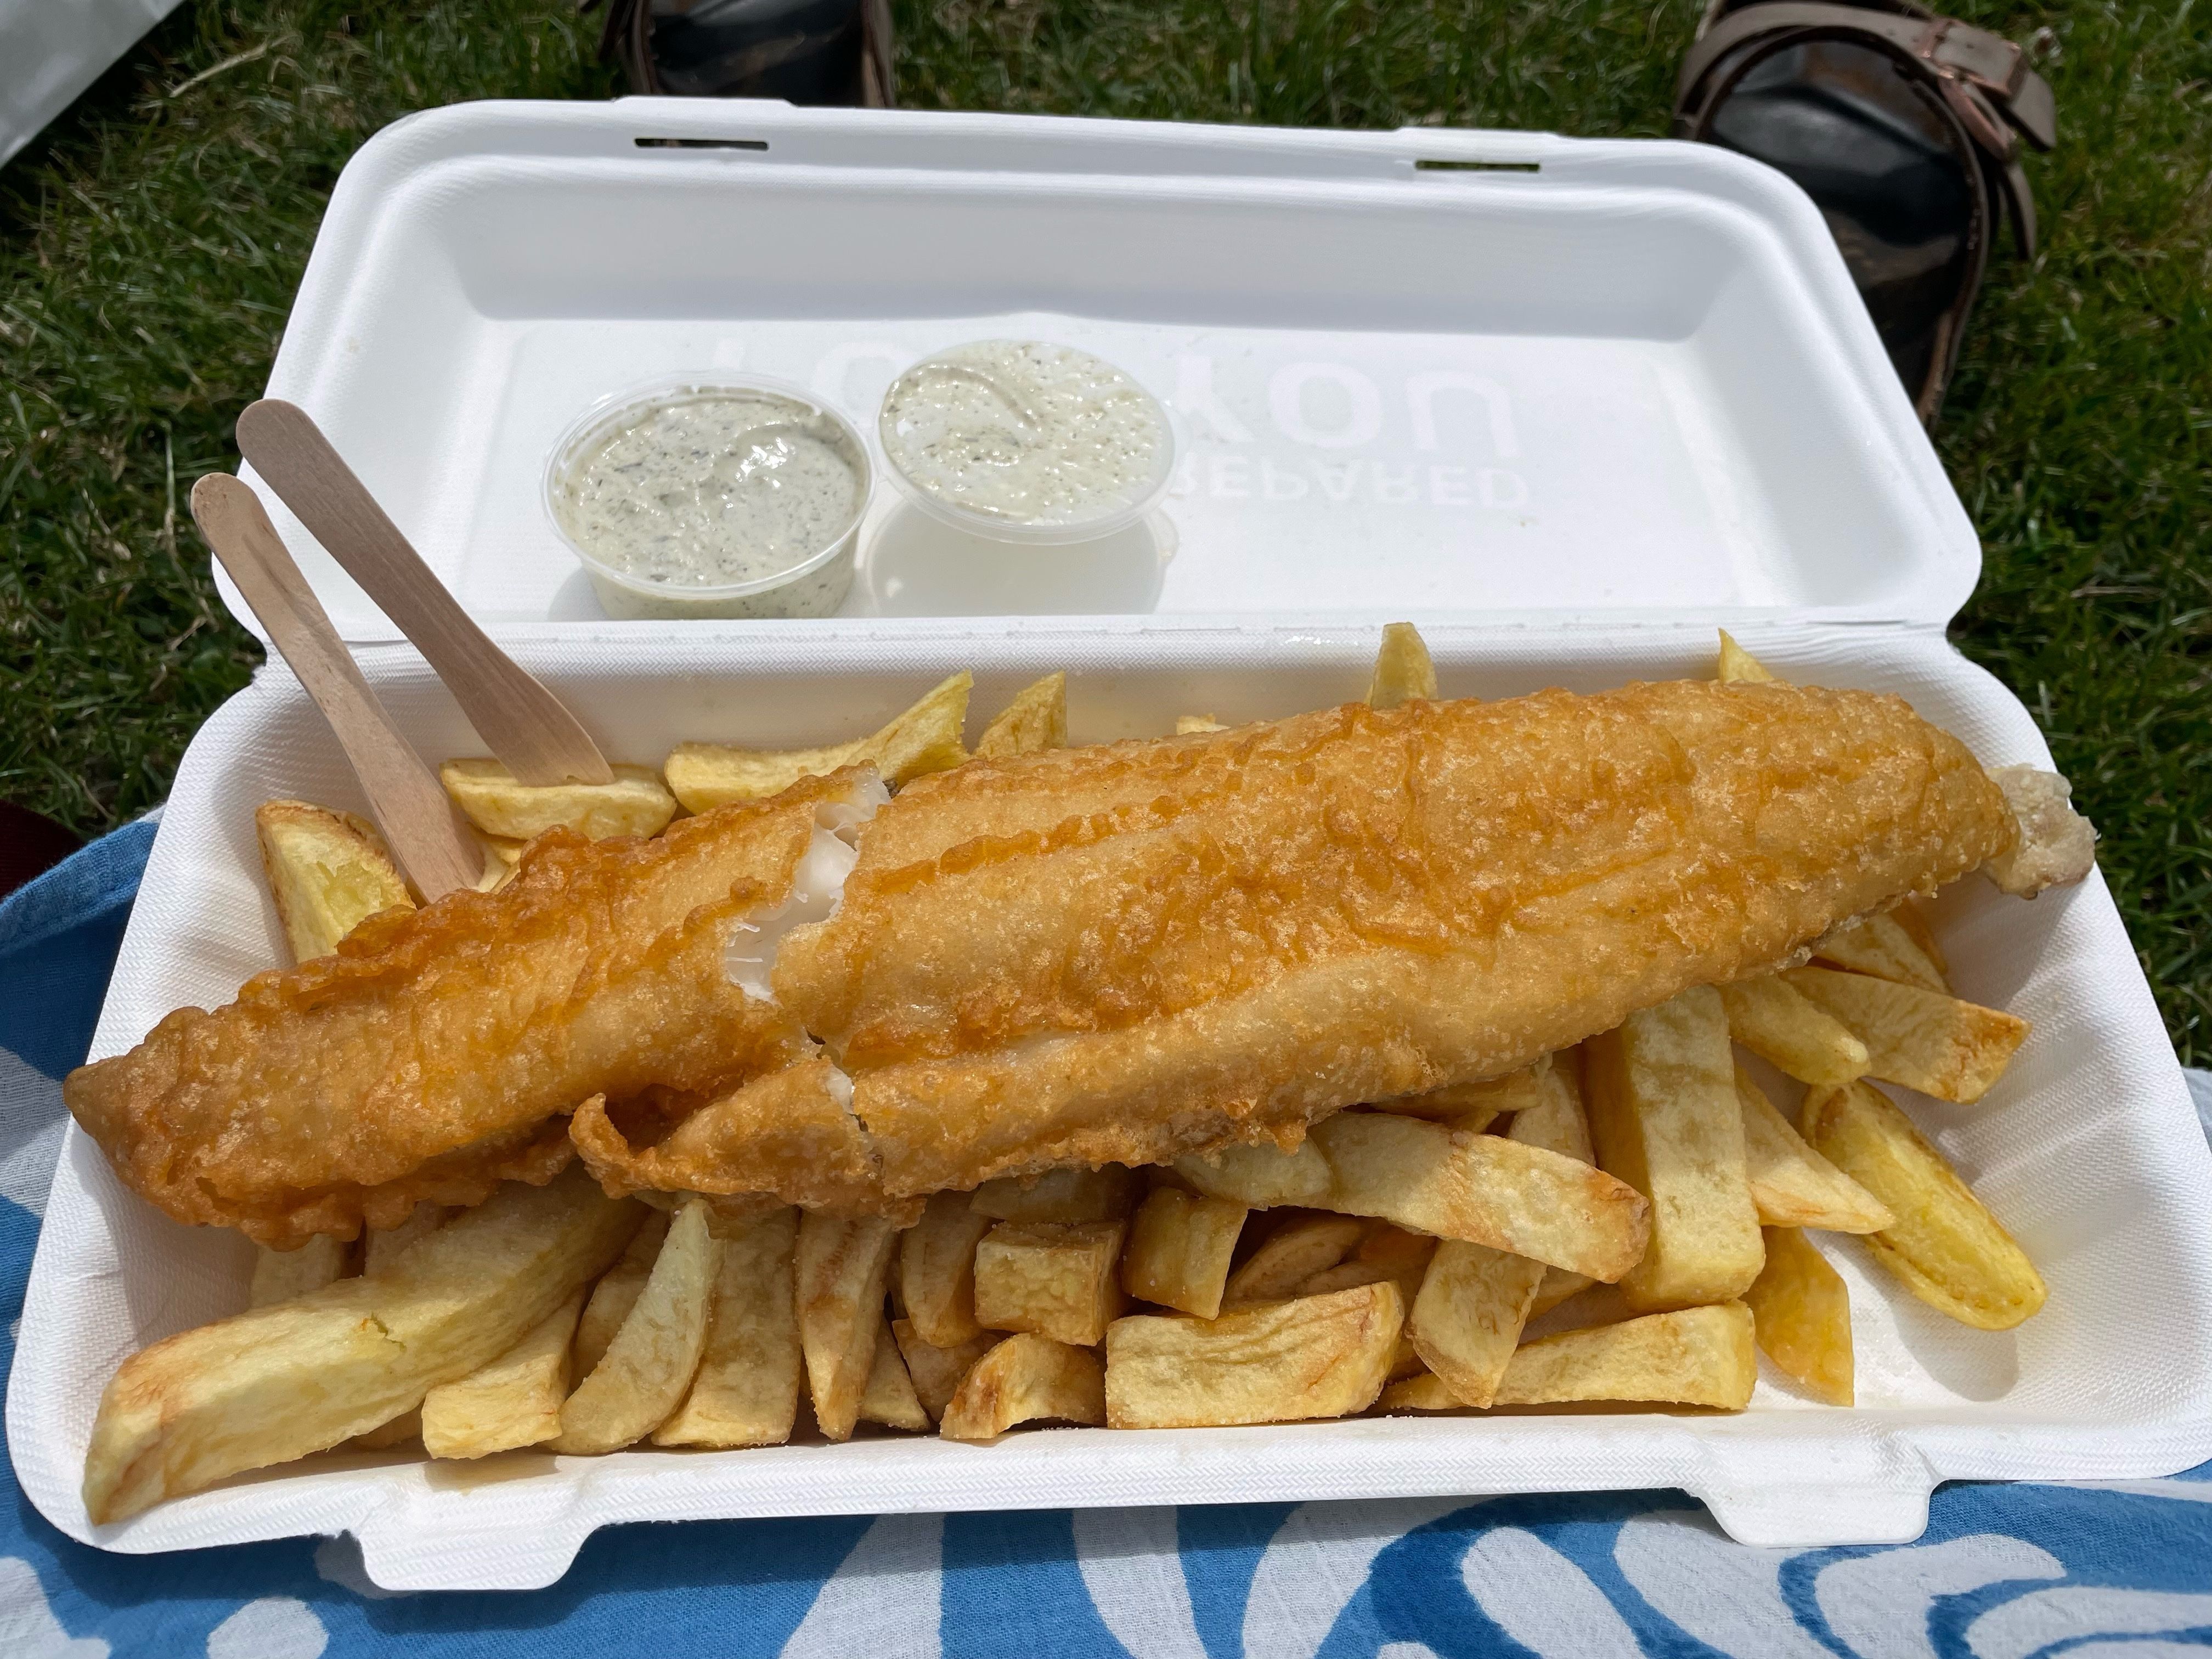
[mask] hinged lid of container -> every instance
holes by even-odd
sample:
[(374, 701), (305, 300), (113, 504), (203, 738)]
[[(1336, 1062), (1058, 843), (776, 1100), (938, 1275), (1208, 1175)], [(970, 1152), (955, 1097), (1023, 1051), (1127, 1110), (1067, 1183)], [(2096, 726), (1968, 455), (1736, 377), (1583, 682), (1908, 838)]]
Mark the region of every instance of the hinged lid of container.
[[(1893, 374), (1818, 212), (1781, 174), (1711, 146), (1429, 130), (1352, 134), (994, 116), (805, 110), (773, 103), (632, 99), (609, 104), (478, 104), (410, 117), (370, 141), (344, 171), (312, 257), (269, 388), (310, 410), (471, 611), (497, 633), (607, 624), (539, 502), (546, 453), (581, 409), (653, 375), (738, 368), (809, 386), (869, 431), (889, 380), (913, 359), (963, 340), (1015, 335), (1081, 345), (1124, 367), (1168, 404), (1182, 447), (1160, 548), (1072, 581), (1018, 578), (955, 590), (890, 518), (896, 497), (881, 491), (847, 617), (1113, 614), (1172, 625), (1226, 615), (1659, 619), (1784, 614), (1816, 621), (1941, 625), (1978, 577), (1978, 543)], [(277, 518), (341, 632), (360, 642), (394, 637), (388, 623), (287, 514)], [(1066, 550), (1036, 548), (1035, 572), (1066, 574)]]

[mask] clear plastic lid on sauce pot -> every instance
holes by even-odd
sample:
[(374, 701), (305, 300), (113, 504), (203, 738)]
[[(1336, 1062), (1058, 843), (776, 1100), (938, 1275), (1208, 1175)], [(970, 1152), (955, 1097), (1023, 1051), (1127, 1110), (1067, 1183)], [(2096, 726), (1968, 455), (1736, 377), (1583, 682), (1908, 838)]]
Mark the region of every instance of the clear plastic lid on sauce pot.
[(1159, 401), (1122, 369), (1085, 350), (1047, 342), (999, 339), (965, 343), (921, 360), (893, 380), (879, 409), (878, 432), (890, 474), (920, 508), (951, 526), (991, 540), (1042, 544), (1077, 544), (1109, 536), (1139, 520), (1159, 501), (1170, 483), (1176, 455), (1174, 428)]
[(568, 427), (547, 459), (543, 501), (556, 531), (583, 566), (607, 615), (618, 619), (823, 617), (836, 611), (851, 584), (858, 534), (873, 489), (873, 470), (861, 434), (842, 414), (802, 388), (766, 377), (726, 374), (666, 377), (600, 399)]

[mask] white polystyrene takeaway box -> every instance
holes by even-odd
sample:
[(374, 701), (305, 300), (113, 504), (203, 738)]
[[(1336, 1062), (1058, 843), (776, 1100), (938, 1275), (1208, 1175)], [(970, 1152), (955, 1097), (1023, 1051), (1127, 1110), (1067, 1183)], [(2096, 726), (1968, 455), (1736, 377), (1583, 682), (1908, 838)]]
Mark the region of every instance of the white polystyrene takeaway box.
[[(1942, 637), (1979, 573), (1978, 547), (1813, 207), (1778, 174), (1711, 148), (1499, 133), (1321, 133), (632, 100), (605, 105), (463, 106), (409, 118), (366, 145), (339, 181), (269, 387), (310, 410), (467, 607), (578, 711), (611, 757), (648, 762), (687, 737), (795, 746), (870, 728), (952, 668), (973, 667), (981, 710), (1051, 667), (1067, 668), (1074, 740), (1153, 733), (1197, 708), (1235, 722), (1361, 696), (1381, 621), (1418, 620), (1451, 696), (1711, 673), (1717, 623), (1790, 678), (1897, 690), (1992, 764), (2050, 760), (2027, 711)], [(2034, 1022), (2013, 1070), (1978, 1106), (1910, 1103), (2048, 1276), (2049, 1306), (2014, 1333), (1966, 1330), (1894, 1290), (1855, 1240), (1825, 1241), (1852, 1291), (1860, 1404), (1818, 1407), (1770, 1370), (1745, 1414), (1395, 1419), (1170, 1433), (1050, 1429), (979, 1447), (916, 1437), (718, 1453), (637, 1449), (597, 1460), (510, 1453), (489, 1472), (390, 1454), (330, 1454), (94, 1528), (77, 1489), (99, 1390), (129, 1351), (241, 1306), (250, 1247), (232, 1233), (179, 1228), (127, 1193), (72, 1129), (47, 1211), (9, 1398), (9, 1448), (27, 1493), (70, 1534), (125, 1553), (351, 1531), (375, 1582), (394, 1589), (530, 1587), (558, 1578), (596, 1527), (647, 1519), (1683, 1486), (1743, 1541), (1798, 1546), (1911, 1538), (1940, 1480), (2158, 1476), (2212, 1456), (2212, 1355), (2169, 1335), (2212, 1322), (2212, 1167), (2157, 1012), (2108, 893), (2098, 878), (2027, 904), (1963, 882), (1936, 907), (1960, 992)], [(874, 508), (846, 611), (817, 623), (608, 623), (538, 506), (546, 450), (583, 407), (656, 374), (738, 368), (808, 386), (869, 430), (881, 390), (905, 362), (959, 340), (1008, 334), (1083, 345), (1127, 368), (1169, 405), (1182, 445), (1177, 481), (1158, 520), (1100, 560), (949, 568), (888, 491)], [(313, 707), (277, 663), (208, 722), (184, 760), (93, 1047), (119, 1053), (175, 1006), (221, 1003), (283, 951), (254, 852), (252, 808), (271, 794), (364, 805)], [(274, 516), (400, 723), (432, 759), (482, 748), (435, 679), (286, 513)]]

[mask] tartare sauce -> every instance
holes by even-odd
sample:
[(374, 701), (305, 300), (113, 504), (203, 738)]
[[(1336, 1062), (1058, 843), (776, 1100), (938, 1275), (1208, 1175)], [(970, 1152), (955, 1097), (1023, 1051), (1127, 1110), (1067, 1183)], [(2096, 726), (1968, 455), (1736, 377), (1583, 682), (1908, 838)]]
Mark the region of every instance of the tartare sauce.
[(679, 590), (719, 588), (775, 577), (805, 562), (845, 535), (865, 497), (865, 463), (843, 430), (820, 410), (770, 392), (731, 391), (670, 398), (638, 411), (635, 419), (608, 430), (575, 455), (552, 489), (554, 511), (568, 538), (603, 564), (626, 577)]
[(1012, 525), (1070, 527), (1110, 518), (1143, 502), (1161, 485), (1171, 443), (1157, 402), (1124, 372), (1086, 351), (1040, 342), (993, 340), (957, 346), (918, 362), (892, 383), (882, 404), (878, 431), (888, 459), (914, 488), (955, 508)]

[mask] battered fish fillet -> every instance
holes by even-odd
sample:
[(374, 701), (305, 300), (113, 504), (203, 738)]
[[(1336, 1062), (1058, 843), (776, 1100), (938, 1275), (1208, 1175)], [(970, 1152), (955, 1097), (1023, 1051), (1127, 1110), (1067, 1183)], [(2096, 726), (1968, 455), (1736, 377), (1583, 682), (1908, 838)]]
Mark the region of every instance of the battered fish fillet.
[(280, 1249), (320, 1232), (350, 1238), (362, 1224), (392, 1226), (420, 1201), (478, 1203), (502, 1180), (549, 1181), (573, 1156), (564, 1116), (586, 1097), (715, 1088), (802, 1060), (812, 1048), (789, 1015), (732, 979), (740, 924), (788, 907), (803, 860), (866, 811), (862, 779), (813, 780), (767, 803), (734, 806), (678, 823), (659, 839), (588, 842), (562, 830), (533, 842), (512, 882), (494, 893), (457, 892), (416, 913), (389, 913), (359, 929), (333, 956), (255, 977), (227, 1007), (173, 1012), (133, 1051), (77, 1070), (64, 1082), (64, 1101), (129, 1185), (179, 1221), (231, 1224)]
[[(771, 976), (777, 999), (851, 1077), (859, 1136), (893, 1198), (1068, 1164), (1150, 1164), (1234, 1140), (1297, 1141), (1307, 1123), (1342, 1107), (1505, 1073), (1695, 985), (1726, 981), (1784, 962), (1835, 924), (1937, 888), (2014, 850), (2020, 835), (2004, 796), (1964, 747), (1893, 696), (1770, 684), (1683, 682), (1581, 696), (1557, 690), (1499, 702), (1413, 702), (1384, 713), (1358, 704), (1227, 732), (975, 763), (916, 781), (866, 825), (836, 914), (784, 939)], [(721, 1190), (778, 1188), (741, 1134), (702, 1128), (686, 1144), (714, 1146)]]

